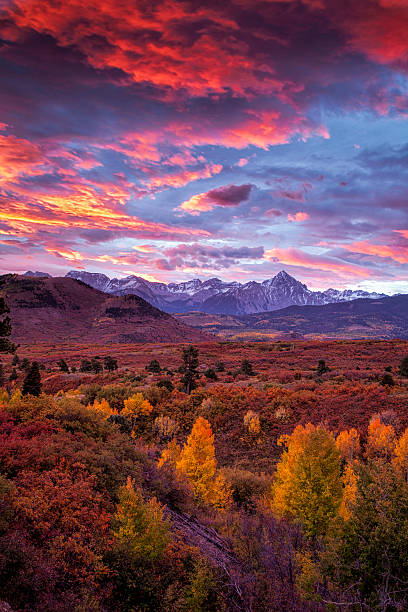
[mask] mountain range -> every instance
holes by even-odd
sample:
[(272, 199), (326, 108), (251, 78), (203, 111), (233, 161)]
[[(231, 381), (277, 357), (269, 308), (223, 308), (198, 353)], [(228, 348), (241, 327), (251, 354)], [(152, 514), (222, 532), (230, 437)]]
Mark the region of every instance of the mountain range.
[[(90, 286), (106, 293), (118, 296), (131, 294), (137, 295), (156, 307), (168, 313), (181, 313), (196, 311), (213, 314), (223, 314), (240, 315), (279, 310), (288, 306), (321, 305), (349, 301), (361, 298), (377, 299), (386, 296), (385, 294), (371, 293), (360, 290), (338, 290), (330, 288), (325, 291), (312, 291), (305, 285), (291, 276), (283, 270), (274, 277), (262, 282), (251, 281), (247, 283), (227, 282), (214, 278), (204, 281), (197, 279), (180, 283), (168, 283), (152, 282), (134, 275), (123, 278), (110, 278), (103, 274), (74, 270), (67, 273), (67, 277), (80, 280)], [(36, 271), (35, 275), (42, 274)]]
[(194, 312), (177, 315), (179, 319), (188, 324), (231, 340), (245, 341), (291, 338), (349, 339), (366, 338), (389, 339), (395, 338), (408, 339), (408, 295), (397, 295), (374, 299), (357, 299), (347, 302), (308, 306), (292, 306), (276, 311), (237, 316), (224, 314), (216, 315)]
[(197, 329), (192, 328), (168, 314), (159, 310), (138, 296), (134, 295), (118, 296), (108, 295), (72, 278), (53, 278), (41, 276), (19, 276), (14, 274), (0, 275), (0, 296), (5, 297), (9, 309), (12, 326), (12, 340), (27, 344), (40, 342), (51, 343), (62, 343), (77, 342), (89, 344), (135, 343), (148, 342), (185, 343), (208, 341), (211, 337)]

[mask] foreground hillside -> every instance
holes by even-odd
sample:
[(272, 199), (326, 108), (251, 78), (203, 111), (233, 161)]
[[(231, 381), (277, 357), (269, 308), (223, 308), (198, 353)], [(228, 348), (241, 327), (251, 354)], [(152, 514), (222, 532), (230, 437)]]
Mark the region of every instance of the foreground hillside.
[(13, 275), (0, 276), (0, 295), (4, 296), (10, 308), (13, 333), (13, 340), (17, 342), (72, 342), (80, 340), (84, 342), (94, 343), (103, 339), (103, 343), (146, 342), (199, 342), (207, 338), (203, 333), (186, 325), (154, 307), (138, 296), (126, 296), (120, 297), (110, 296), (72, 278), (38, 278)]
[(408, 338), (408, 294), (374, 299), (358, 299), (348, 302), (315, 306), (291, 306), (278, 311), (239, 316), (225, 315), (211, 315), (195, 312), (176, 315), (180, 320), (198, 328), (233, 340), (257, 340), (288, 337), (353, 339), (362, 338)]
[[(389, 612), (408, 609), (408, 486), (406, 480), (408, 465), (408, 341), (304, 341), (245, 343), (207, 342), (196, 348), (170, 344), (22, 344), (15, 355), (2, 355), (0, 402), (0, 610), (7, 612), (238, 612), (305, 612), (358, 611)], [(26, 382), (34, 368), (40, 377), (27, 393)], [(186, 369), (191, 373), (192, 393), (186, 393)]]

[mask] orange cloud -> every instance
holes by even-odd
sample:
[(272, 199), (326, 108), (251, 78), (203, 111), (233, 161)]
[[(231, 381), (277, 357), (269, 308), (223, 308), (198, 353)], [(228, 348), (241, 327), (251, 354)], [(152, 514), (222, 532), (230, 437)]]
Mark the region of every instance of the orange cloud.
[(372, 255), (384, 258), (389, 257), (401, 264), (408, 263), (408, 247), (392, 246), (372, 244), (366, 241), (361, 241), (359, 242), (355, 242), (351, 244), (342, 245), (342, 248), (351, 252)]
[(48, 163), (41, 151), (39, 147), (27, 140), (20, 139), (12, 135), (0, 135), (0, 184), (15, 180), (20, 176), (24, 175), (29, 176), (36, 176), (44, 173)]
[(363, 278), (372, 275), (372, 272), (366, 268), (345, 262), (338, 259), (329, 257), (309, 254), (301, 250), (293, 248), (282, 249), (280, 248), (275, 248), (265, 251), (265, 258), (269, 260), (288, 265), (298, 266), (316, 270), (321, 270), (345, 274), (352, 277), (359, 277)]
[(301, 211), (294, 213), (294, 215), (290, 214), (287, 215), (287, 219), (292, 222), (301, 222), (305, 221), (309, 218), (309, 214), (305, 212)]

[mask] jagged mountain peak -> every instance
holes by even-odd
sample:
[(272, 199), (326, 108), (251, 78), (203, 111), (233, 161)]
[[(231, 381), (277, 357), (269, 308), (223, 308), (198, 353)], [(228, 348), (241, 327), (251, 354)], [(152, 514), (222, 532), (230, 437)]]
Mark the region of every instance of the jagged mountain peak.
[(250, 281), (243, 284), (237, 281), (226, 282), (216, 277), (202, 281), (197, 278), (178, 283), (168, 283), (152, 282), (133, 274), (125, 278), (108, 279), (107, 275), (82, 271), (70, 271), (67, 276), (81, 280), (95, 288), (114, 295), (133, 294), (143, 298), (155, 306), (169, 313), (195, 311), (229, 314), (248, 314), (275, 310), (293, 305), (319, 305), (349, 301), (360, 297), (373, 298), (384, 297), (385, 294), (371, 293), (360, 290), (337, 290), (331, 288), (325, 291), (313, 291), (282, 269), (277, 275), (262, 282)]

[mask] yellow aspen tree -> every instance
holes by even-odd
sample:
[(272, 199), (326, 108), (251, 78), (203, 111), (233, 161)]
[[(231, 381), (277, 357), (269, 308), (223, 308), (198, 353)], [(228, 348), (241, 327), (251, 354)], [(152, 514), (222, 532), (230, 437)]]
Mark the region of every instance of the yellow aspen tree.
[(0, 389), (0, 408), (2, 408), (6, 407), (9, 401), (9, 395), (6, 389)]
[(360, 435), (354, 427), (349, 430), (345, 430), (340, 432), (336, 439), (336, 444), (341, 454), (341, 457), (350, 463), (354, 460), (359, 456), (361, 452), (360, 439)]
[(137, 419), (143, 416), (148, 416), (153, 410), (153, 408), (149, 401), (144, 399), (143, 394), (139, 392), (124, 401), (124, 407), (120, 414), (128, 418), (131, 422), (132, 430), (136, 423)]
[(98, 413), (102, 415), (107, 419), (114, 414), (118, 414), (116, 410), (112, 410), (109, 404), (106, 399), (102, 398), (99, 402), (96, 398), (92, 405), (88, 405), (87, 408), (93, 410)]
[(286, 446), (280, 461), (277, 466), (275, 478), (272, 486), (271, 505), (272, 510), (279, 516), (287, 517), (301, 523), (307, 536), (312, 537), (325, 533), (331, 520), (337, 515), (342, 498), (341, 463), (340, 452), (337, 448), (333, 434), (322, 426), (315, 426), (309, 423), (305, 426), (297, 426), (291, 435), (283, 437), (277, 442)]
[(171, 440), (163, 450), (160, 456), (158, 463), (159, 468), (165, 465), (165, 464), (171, 466), (175, 471), (177, 468), (177, 463), (180, 459), (181, 451), (181, 447), (175, 440)]
[(195, 498), (200, 502), (212, 504), (218, 507), (224, 507), (229, 503), (230, 497), (229, 487), (225, 480), (221, 477), (216, 478), (216, 474), (217, 462), (215, 457), (214, 436), (209, 422), (204, 417), (198, 417), (176, 463), (176, 468), (188, 478), (192, 485)]
[(394, 455), (392, 461), (394, 467), (404, 478), (408, 485), (408, 427), (395, 443), (394, 451)]
[(376, 417), (371, 420), (368, 427), (368, 434), (366, 450), (367, 458), (371, 458), (380, 457), (388, 459), (392, 457), (395, 445), (395, 432), (392, 425), (386, 425), (381, 422), (380, 418)]
[(119, 492), (119, 498), (114, 520), (114, 528), (113, 532), (119, 544), (135, 559), (153, 562), (161, 557), (166, 547), (172, 539), (168, 520), (164, 518), (163, 507), (155, 498), (145, 501), (140, 490), (134, 487), (132, 479), (128, 478), (126, 486), (122, 487)]
[(243, 424), (248, 433), (254, 435), (259, 434), (261, 430), (260, 419), (258, 414), (251, 410), (249, 410), (244, 416), (243, 420)]
[(232, 501), (232, 492), (231, 488), (229, 484), (222, 474), (218, 474), (213, 482), (212, 486), (209, 500), (212, 505), (216, 508), (220, 510), (227, 508), (231, 505)]
[(202, 501), (208, 502), (211, 495), (211, 490), (212, 482), (215, 476), (217, 464), (215, 456), (214, 439), (210, 423), (204, 417), (198, 417), (187, 440), (183, 448), (179, 459), (176, 464), (178, 470), (185, 474), (192, 484), (195, 497)]
[(22, 393), (20, 389), (17, 389), (11, 396), (8, 405), (10, 406), (8, 407), (13, 407), (18, 406), (18, 405), (22, 399)]
[(345, 520), (349, 520), (352, 515), (357, 496), (358, 489), (357, 485), (358, 481), (357, 476), (351, 464), (346, 464), (342, 478), (343, 482), (343, 495), (339, 510), (339, 515)]

